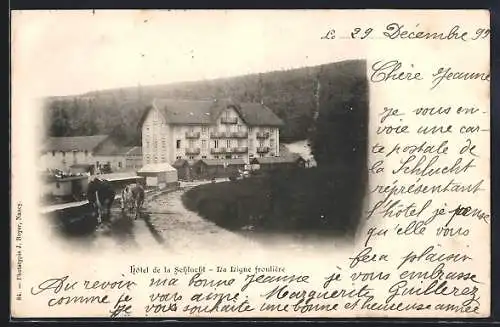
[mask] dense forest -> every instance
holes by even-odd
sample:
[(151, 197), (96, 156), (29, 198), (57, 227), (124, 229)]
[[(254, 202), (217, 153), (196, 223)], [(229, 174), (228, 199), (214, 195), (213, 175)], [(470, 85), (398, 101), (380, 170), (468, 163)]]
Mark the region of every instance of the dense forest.
[[(47, 99), (44, 114), (47, 136), (71, 136), (101, 134), (110, 134), (124, 145), (140, 145), (140, 133), (137, 123), (144, 109), (154, 98), (207, 99), (230, 97), (237, 101), (246, 102), (263, 102), (279, 116), (286, 124), (281, 130), (282, 142), (289, 142), (309, 138), (317, 133), (314, 123), (314, 119), (324, 106), (343, 107), (348, 108), (353, 99), (361, 92), (365, 75), (365, 61), (352, 60), (311, 67), (204, 81), (179, 83), (95, 91), (80, 95), (60, 97), (51, 97)], [(328, 121), (334, 118), (319, 114), (319, 119)], [(341, 119), (334, 124), (340, 128), (346, 128)]]

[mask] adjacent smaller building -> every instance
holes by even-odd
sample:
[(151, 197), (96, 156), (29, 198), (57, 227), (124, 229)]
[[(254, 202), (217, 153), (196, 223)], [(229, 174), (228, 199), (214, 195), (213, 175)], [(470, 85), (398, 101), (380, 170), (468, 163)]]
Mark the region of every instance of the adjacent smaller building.
[(96, 160), (101, 163), (101, 171), (105, 173), (127, 171), (136, 171), (142, 167), (142, 154), (141, 147), (136, 146), (132, 147), (120, 147), (117, 146), (113, 147), (108, 147), (101, 149), (94, 154)]
[(295, 153), (287, 153), (289, 154), (284, 154), (278, 157), (254, 158), (251, 160), (251, 164), (255, 167), (263, 171), (267, 171), (275, 169), (306, 168), (306, 160), (302, 158), (299, 154)]
[(116, 147), (110, 139), (108, 135), (92, 135), (90, 136), (60, 137), (50, 137), (43, 143), (41, 151), (41, 165), (44, 170), (58, 169), (66, 172), (70, 171), (71, 166), (83, 164), (91, 165), (95, 168), (99, 167), (103, 162), (93, 156), (97, 151), (104, 151), (108, 148)]
[(107, 173), (125, 171), (136, 171), (142, 167), (142, 148), (139, 146), (122, 147), (118, 145), (107, 135), (91, 135), (89, 136), (61, 137), (51, 137), (47, 139), (43, 145), (41, 159), (43, 170), (49, 170), (58, 169), (66, 172), (95, 174), (96, 173)]
[(156, 187), (162, 189), (173, 186), (178, 184), (178, 179), (177, 170), (173, 167), (167, 163), (156, 163), (154, 164), (148, 164), (142, 167), (137, 173), (138, 177), (139, 176), (145, 177), (146, 181), (146, 186), (151, 187)]
[(193, 164), (193, 168), (196, 179), (226, 178), (238, 173), (239, 170), (243, 170), (245, 167), (245, 161), (242, 159), (202, 159)]

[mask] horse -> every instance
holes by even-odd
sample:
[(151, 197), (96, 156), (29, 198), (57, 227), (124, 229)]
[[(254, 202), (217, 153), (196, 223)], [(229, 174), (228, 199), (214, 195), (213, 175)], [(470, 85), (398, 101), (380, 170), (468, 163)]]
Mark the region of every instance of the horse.
[(129, 210), (129, 212), (133, 212), (135, 208), (135, 221), (139, 217), (140, 213), (140, 209), (142, 208), (145, 198), (145, 192), (143, 187), (139, 184), (129, 184), (122, 190), (121, 197), (121, 208), (123, 212), (127, 207)]
[(107, 180), (103, 180), (96, 178), (89, 182), (87, 193), (87, 198), (97, 216), (99, 226), (103, 221), (110, 222), (110, 217), (111, 207), (114, 201), (116, 194), (111, 185)]

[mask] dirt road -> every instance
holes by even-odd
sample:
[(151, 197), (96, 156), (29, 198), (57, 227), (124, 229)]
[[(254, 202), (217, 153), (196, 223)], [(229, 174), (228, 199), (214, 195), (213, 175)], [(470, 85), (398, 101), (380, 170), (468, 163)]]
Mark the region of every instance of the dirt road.
[[(170, 252), (187, 251), (193, 250), (198, 248), (207, 249), (212, 247), (216, 249), (226, 248), (230, 245), (247, 247), (253, 244), (247, 237), (226, 230), (188, 210), (182, 204), (181, 196), (187, 190), (201, 183), (184, 183), (180, 190), (157, 195), (153, 199), (149, 195), (140, 218), (135, 221), (130, 214), (123, 213), (117, 204), (111, 211), (111, 222), (102, 226), (96, 230), (92, 223), (87, 223), (88, 219), (83, 219), (67, 228), (62, 234), (65, 242), (76, 245), (86, 251), (90, 250), (103, 251), (110, 248), (114, 251), (127, 252), (133, 249), (159, 249), (164, 248)], [(54, 226), (60, 233), (62, 226)]]
[(181, 196), (184, 190), (169, 193), (154, 200), (149, 203), (146, 209), (147, 213), (144, 222), (150, 232), (161, 245), (173, 250), (178, 249), (183, 251), (187, 251), (201, 248), (208, 249), (206, 248), (221, 249), (230, 246), (240, 246), (247, 242), (246, 246), (250, 246), (250, 241), (241, 235), (228, 231), (201, 217), (195, 213), (188, 210), (184, 207), (181, 200)]
[[(220, 227), (213, 223), (186, 209), (182, 203), (181, 196), (187, 190), (200, 184), (198, 181), (191, 183), (182, 183), (181, 189), (149, 198), (146, 202), (140, 219), (135, 220), (129, 215), (122, 213), (118, 206), (112, 209), (112, 220), (110, 224), (96, 230), (94, 225), (87, 223), (80, 223), (72, 227), (73, 233), (63, 232), (64, 242), (77, 245), (84, 252), (93, 251), (106, 251), (110, 250), (125, 253), (135, 250), (165, 250), (165, 253), (193, 253), (198, 249), (218, 251), (224, 248), (224, 253), (231, 250), (242, 252), (250, 249), (257, 250), (264, 250), (270, 247), (277, 247), (299, 254), (305, 251), (318, 249), (317, 238), (300, 235), (260, 234), (249, 232), (233, 232)], [(333, 243), (329, 241), (321, 244), (331, 247)], [(83, 218), (83, 222), (90, 220)]]

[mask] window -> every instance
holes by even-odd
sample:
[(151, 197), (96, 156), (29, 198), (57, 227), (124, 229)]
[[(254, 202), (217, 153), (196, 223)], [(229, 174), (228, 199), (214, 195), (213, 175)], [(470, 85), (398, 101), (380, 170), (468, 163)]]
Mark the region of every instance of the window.
[(176, 148), (179, 149), (181, 148), (181, 140), (176, 140)]
[(219, 140), (214, 140), (214, 148), (218, 148), (218, 146)]
[(248, 130), (249, 133), (252, 133), (253, 132), (253, 128), (251, 127), (249, 127)]
[(158, 163), (158, 158), (155, 154), (154, 159), (154, 163)]
[(58, 182), (56, 182), (56, 188), (60, 189), (58, 188), (60, 188), (60, 183)]
[(242, 129), (242, 125), (238, 124), (237, 126), (237, 130), (240, 132)]
[(194, 148), (195, 144), (194, 140), (189, 140), (189, 148)]
[(86, 158), (88, 155), (88, 151), (86, 150), (84, 151)]
[(243, 140), (242, 139), (238, 139), (238, 147), (242, 147), (243, 145)]
[(194, 159), (194, 156), (189, 156), (189, 159), (192, 160)]
[(207, 145), (206, 140), (202, 140), (202, 148), (205, 149), (206, 149)]
[(162, 162), (166, 162), (166, 158), (165, 155), (162, 155), (161, 158)]
[(62, 151), (60, 152), (62, 152), (62, 156), (65, 157), (66, 153)]
[(202, 156), (202, 159), (206, 159), (206, 156)]
[(264, 145), (264, 140), (259, 140), (259, 147), (263, 147)]
[(52, 151), (52, 156), (55, 156), (55, 151)]
[(226, 147), (229, 148), (231, 147), (231, 140), (226, 140)]
[(181, 159), (181, 156), (177, 156), (176, 159)]
[(270, 146), (273, 147), (274, 147), (274, 138), (271, 138), (270, 141)]
[(122, 168), (122, 163), (120, 160), (118, 163), (118, 167), (121, 168)]
[(207, 134), (207, 127), (202, 127), (202, 134), (205, 135)]
[(166, 148), (166, 140), (167, 139), (163, 138), (162, 143), (162, 147), (165, 148)]
[(219, 156), (217, 155), (214, 156), (215, 159), (219, 159)]

